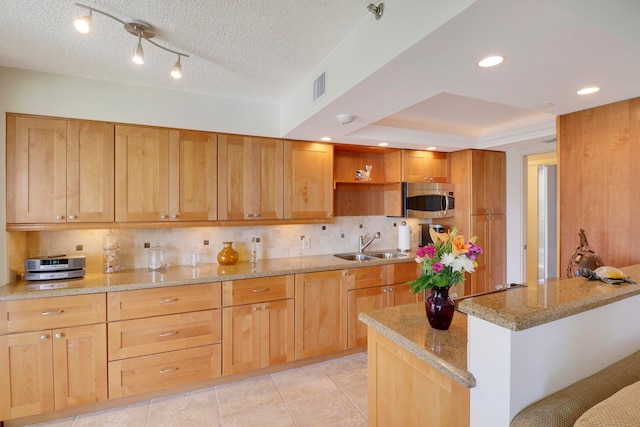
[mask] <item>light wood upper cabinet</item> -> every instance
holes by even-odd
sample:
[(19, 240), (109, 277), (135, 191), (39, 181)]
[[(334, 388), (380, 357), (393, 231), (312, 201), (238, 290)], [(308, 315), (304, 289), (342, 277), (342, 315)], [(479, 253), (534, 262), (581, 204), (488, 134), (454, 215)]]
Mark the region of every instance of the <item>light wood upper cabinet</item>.
[(169, 141), (168, 130), (146, 127), (124, 126), (116, 126), (116, 135), (115, 140), (116, 148), (116, 221), (122, 222), (137, 221), (155, 221), (168, 220), (169, 156)]
[(183, 130), (170, 130), (169, 135), (169, 214), (171, 220), (193, 221), (200, 220), (217, 220), (217, 142), (215, 133), (202, 132)]
[(113, 222), (114, 218), (113, 187), (114, 161), (113, 125), (109, 123), (7, 115), (7, 223)]
[(506, 212), (506, 156), (505, 152), (483, 151), (473, 150), (471, 154), (471, 214), (494, 214)]
[(251, 137), (238, 135), (222, 135), (218, 136), (218, 185), (219, 189), (218, 210), (218, 219), (226, 220), (282, 219), (284, 206), (283, 199), (283, 172), (284, 160), (283, 141), (275, 139)]
[(284, 219), (324, 219), (333, 217), (333, 146), (328, 144), (285, 140), (284, 159), (285, 163), (284, 174), (285, 179), (284, 188)]
[(215, 134), (132, 126), (117, 126), (115, 139), (116, 167), (116, 222), (142, 222), (216, 219), (216, 149)]
[(427, 151), (409, 150), (402, 150), (402, 177), (404, 182), (449, 182), (448, 178), (449, 170), (449, 158), (448, 153)]

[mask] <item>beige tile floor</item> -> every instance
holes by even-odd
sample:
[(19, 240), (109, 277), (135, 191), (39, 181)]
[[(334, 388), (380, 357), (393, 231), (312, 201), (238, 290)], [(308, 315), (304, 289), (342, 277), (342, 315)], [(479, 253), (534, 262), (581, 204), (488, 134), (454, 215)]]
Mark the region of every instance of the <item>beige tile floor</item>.
[(316, 364), (232, 383), (112, 409), (35, 425), (42, 427), (98, 427), (105, 426), (148, 427), (175, 426), (184, 427), (198, 426), (229, 427), (272, 426), (276, 427), (293, 426), (307, 427), (320, 426), (367, 426), (367, 359), (366, 352), (348, 356)]

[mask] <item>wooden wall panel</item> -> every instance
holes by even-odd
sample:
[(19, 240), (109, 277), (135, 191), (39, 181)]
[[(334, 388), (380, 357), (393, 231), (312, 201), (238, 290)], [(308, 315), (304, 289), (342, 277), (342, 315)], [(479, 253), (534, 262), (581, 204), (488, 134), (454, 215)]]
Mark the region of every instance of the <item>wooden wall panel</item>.
[(637, 98), (561, 116), (558, 120), (558, 149), (560, 208), (560, 269), (563, 276), (570, 258), (579, 244), (579, 228), (585, 229), (591, 248), (598, 252), (606, 264), (620, 267), (640, 263), (640, 251), (636, 250), (640, 237), (640, 229), (637, 225), (639, 215), (637, 209), (640, 204), (640, 98)]

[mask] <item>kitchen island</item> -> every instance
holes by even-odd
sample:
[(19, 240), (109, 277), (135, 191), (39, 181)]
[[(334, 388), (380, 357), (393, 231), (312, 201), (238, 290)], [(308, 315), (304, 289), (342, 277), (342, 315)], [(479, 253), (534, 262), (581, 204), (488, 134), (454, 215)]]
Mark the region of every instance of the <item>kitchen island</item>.
[[(413, 411), (421, 423), (432, 421), (434, 425), (508, 426), (511, 420), (519, 411), (540, 399), (591, 375), (612, 364), (640, 350), (640, 284), (609, 285), (579, 277), (570, 279), (550, 279), (543, 283), (529, 282), (527, 286), (467, 299), (460, 303), (449, 331), (436, 331), (429, 327), (422, 304), (392, 308), (361, 314), (359, 318), (369, 326), (369, 373), (374, 382), (382, 369), (376, 352), (395, 353), (399, 357), (386, 366), (386, 376), (393, 377), (408, 367), (415, 369), (415, 375), (427, 378), (449, 394), (411, 388), (404, 396), (406, 400), (395, 400), (390, 395), (398, 392), (391, 383), (369, 384), (369, 425), (376, 425), (375, 419), (393, 409), (391, 420)], [(630, 277), (640, 280), (640, 264), (621, 269)], [(467, 416), (452, 420), (438, 417), (453, 413)], [(455, 384), (448, 383), (447, 378), (454, 380)], [(383, 337), (383, 345), (376, 344)], [(460, 335), (466, 331), (466, 340)], [(394, 405), (386, 403), (390, 398)]]

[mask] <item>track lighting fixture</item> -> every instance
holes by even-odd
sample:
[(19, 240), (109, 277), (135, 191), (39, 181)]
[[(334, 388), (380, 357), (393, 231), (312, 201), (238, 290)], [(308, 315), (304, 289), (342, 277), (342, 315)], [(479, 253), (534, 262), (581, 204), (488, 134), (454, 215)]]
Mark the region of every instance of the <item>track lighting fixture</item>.
[(376, 5), (372, 3), (367, 6), (368, 10), (375, 15), (376, 19), (377, 20), (381, 19), (383, 15), (384, 11), (384, 3), (379, 3), (376, 7)]
[(173, 78), (176, 79), (180, 79), (182, 76), (182, 68), (180, 59), (180, 55), (178, 55), (178, 59), (174, 65), (170, 73)]
[(93, 12), (106, 16), (124, 25), (125, 30), (129, 33), (137, 37), (138, 41), (132, 57), (132, 61), (138, 64), (144, 64), (144, 52), (142, 44), (142, 39), (151, 44), (161, 49), (178, 55), (178, 60), (173, 66), (170, 73), (173, 78), (178, 79), (182, 77), (182, 72), (181, 57), (190, 57), (185, 53), (176, 51), (163, 46), (151, 40), (155, 35), (155, 29), (149, 24), (140, 20), (135, 20), (126, 22), (114, 16), (95, 8), (78, 3), (74, 5), (89, 11), (89, 15), (78, 18), (74, 20), (74, 26), (80, 33), (88, 33), (91, 27), (92, 17)]

